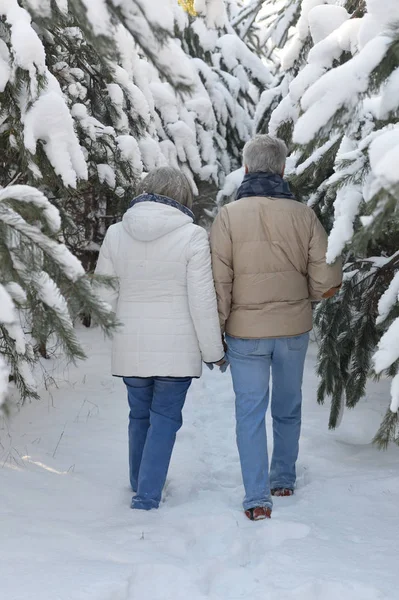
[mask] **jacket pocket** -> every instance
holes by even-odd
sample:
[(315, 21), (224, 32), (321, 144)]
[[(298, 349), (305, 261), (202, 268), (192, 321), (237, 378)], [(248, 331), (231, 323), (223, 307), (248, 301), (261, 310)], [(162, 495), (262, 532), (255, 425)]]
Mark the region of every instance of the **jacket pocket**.
[(226, 342), (229, 350), (231, 350), (235, 353), (240, 354), (245, 356), (253, 354), (258, 349), (259, 343), (259, 339), (250, 339), (236, 338), (226, 335)]
[(307, 333), (305, 334), (300, 334), (302, 335), (287, 338), (287, 343), (289, 350), (294, 351), (298, 351), (302, 350), (307, 347), (307, 346), (309, 342), (309, 334)]

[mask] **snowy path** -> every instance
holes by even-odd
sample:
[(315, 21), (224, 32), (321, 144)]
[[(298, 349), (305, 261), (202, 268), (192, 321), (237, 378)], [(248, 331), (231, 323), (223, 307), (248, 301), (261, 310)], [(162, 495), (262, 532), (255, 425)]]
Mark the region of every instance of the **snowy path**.
[(277, 500), (271, 522), (251, 523), (243, 516), (240, 507), (242, 492), (238, 459), (234, 438), (233, 398), (229, 376), (209, 372), (194, 386), (185, 410), (185, 425), (179, 436), (163, 504), (158, 512), (146, 513), (130, 511), (126, 463), (126, 405), (123, 383), (109, 376), (108, 346), (97, 332), (81, 332), (91, 360), (56, 376), (60, 386), (43, 403), (26, 406), (8, 427), (0, 424), (0, 481), (0, 565), (1, 597), (5, 600), (228, 600), (243, 598), (259, 600), (397, 600), (397, 555), (399, 532), (397, 513), (399, 489), (398, 448), (382, 454), (369, 445), (386, 401), (381, 385), (371, 390), (375, 398), (347, 416), (339, 434), (326, 431), (327, 409), (315, 404), (316, 379), (313, 373), (314, 348), (310, 352), (305, 383), (304, 425), (299, 470), (299, 487), (295, 498)]

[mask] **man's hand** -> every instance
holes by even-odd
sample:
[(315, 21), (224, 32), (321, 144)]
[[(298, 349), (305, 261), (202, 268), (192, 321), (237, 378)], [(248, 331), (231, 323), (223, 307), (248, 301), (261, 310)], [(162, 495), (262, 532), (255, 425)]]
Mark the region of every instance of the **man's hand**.
[(322, 295), (323, 299), (327, 299), (332, 297), (340, 290), (341, 286), (336, 287), (332, 288), (324, 294)]

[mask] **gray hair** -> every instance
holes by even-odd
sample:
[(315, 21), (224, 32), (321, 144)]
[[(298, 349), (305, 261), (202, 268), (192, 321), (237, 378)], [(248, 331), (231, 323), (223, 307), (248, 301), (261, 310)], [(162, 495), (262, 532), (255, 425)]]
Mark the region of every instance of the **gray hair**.
[(248, 168), (248, 172), (265, 172), (282, 175), (284, 169), (288, 151), (285, 142), (278, 138), (267, 135), (258, 135), (247, 143), (244, 148), (243, 155), (244, 166)]
[(151, 170), (145, 177), (138, 186), (137, 195), (148, 193), (155, 194), (168, 197), (191, 209), (193, 202), (193, 193), (189, 182), (186, 176), (178, 169), (171, 167), (162, 167)]

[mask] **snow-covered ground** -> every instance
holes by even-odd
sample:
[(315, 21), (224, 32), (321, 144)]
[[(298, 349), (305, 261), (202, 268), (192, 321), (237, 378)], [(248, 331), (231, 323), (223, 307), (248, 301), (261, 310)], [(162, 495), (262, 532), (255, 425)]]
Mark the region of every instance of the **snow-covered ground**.
[(254, 523), (247, 520), (240, 509), (243, 492), (234, 435), (234, 403), (229, 375), (208, 372), (194, 384), (185, 409), (185, 424), (179, 436), (161, 510), (148, 513), (131, 510), (127, 473), (127, 406), (122, 382), (109, 376), (109, 345), (97, 331), (81, 331), (81, 337), (90, 359), (79, 367), (59, 368), (52, 374), (59, 385), (44, 393), (42, 402), (28, 405), (8, 423), (0, 425), (0, 597), (5, 600), (231, 600), (240, 598), (262, 600), (397, 600), (397, 556), (399, 532), (397, 512), (399, 490), (398, 447), (381, 454), (369, 444), (385, 409), (388, 390), (384, 385), (371, 386), (368, 401), (346, 416), (339, 432), (327, 432), (327, 407), (318, 407), (315, 400), (317, 382), (314, 373), (315, 346), (311, 348), (306, 369), (304, 419), (297, 495), (277, 500), (271, 521)]

